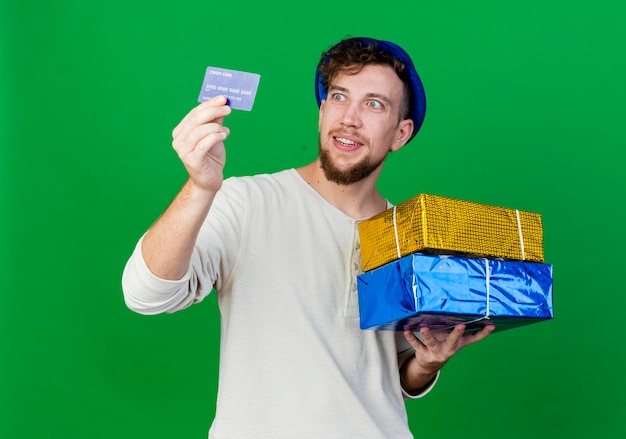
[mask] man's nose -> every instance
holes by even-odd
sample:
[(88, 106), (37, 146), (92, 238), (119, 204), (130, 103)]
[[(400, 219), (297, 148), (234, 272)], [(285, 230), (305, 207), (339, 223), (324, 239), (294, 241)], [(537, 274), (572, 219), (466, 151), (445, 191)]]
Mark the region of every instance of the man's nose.
[(356, 127), (360, 126), (361, 122), (361, 115), (360, 113), (361, 109), (359, 105), (354, 102), (350, 102), (345, 108), (344, 112), (342, 115), (342, 125), (352, 127)]

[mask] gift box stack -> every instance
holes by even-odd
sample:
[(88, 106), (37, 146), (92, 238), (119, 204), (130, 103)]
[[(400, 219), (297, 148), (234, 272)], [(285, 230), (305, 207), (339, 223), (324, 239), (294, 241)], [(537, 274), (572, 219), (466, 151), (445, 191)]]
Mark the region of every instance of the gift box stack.
[(435, 330), (449, 330), (459, 323), (466, 323), (466, 331), (475, 331), (490, 323), (496, 324), (496, 332), (553, 318), (552, 293), (552, 265), (544, 263), (542, 222), (540, 214), (426, 194), (421, 194), (358, 224), (359, 230), (363, 273), (357, 277), (361, 329), (417, 330), (423, 325)]

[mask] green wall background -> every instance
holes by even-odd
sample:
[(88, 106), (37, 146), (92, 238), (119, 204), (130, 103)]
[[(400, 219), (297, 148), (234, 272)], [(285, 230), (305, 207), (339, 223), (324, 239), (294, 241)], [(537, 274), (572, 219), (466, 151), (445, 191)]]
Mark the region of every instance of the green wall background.
[(227, 176), (266, 172), (310, 163), (316, 156), (317, 113), (312, 86), (314, 67), (322, 51), (343, 37), (365, 35), (399, 42), (413, 55), (427, 90), (428, 114), (419, 137), (388, 160), (379, 188), (395, 203), (422, 192), (541, 212), (544, 223), (546, 261), (554, 264), (555, 320), (496, 334), (483, 343), (464, 350), (446, 366), (436, 390), (423, 399), (408, 404), (412, 429), (418, 438), (487, 436), (513, 438), (623, 438), (626, 431), (624, 328), (624, 170), (626, 80), (626, 8), (624, 1), (399, 1), (386, 4), (370, 0), (355, 2), (158, 1), (56, 2), (4, 0), (0, 5), (0, 286), (0, 438), (204, 438), (213, 416), (216, 387), (219, 321), (215, 297), (176, 315), (147, 317), (130, 313), (122, 303), (120, 272), (138, 237), (155, 220), (183, 183), (185, 174), (170, 145), (172, 128), (195, 103), (207, 64), (261, 73), (261, 84), (253, 112), (235, 112), (229, 119)]

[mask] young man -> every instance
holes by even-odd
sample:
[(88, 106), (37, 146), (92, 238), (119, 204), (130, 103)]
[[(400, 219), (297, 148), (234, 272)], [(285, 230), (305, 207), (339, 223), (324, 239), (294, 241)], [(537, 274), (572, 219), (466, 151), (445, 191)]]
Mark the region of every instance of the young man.
[(203, 299), (215, 287), (221, 314), (221, 345), (219, 387), (216, 415), (209, 433), (209, 438), (411, 438), (403, 399), (420, 397), (432, 389), (442, 365), (463, 346), (481, 340), (491, 332), (492, 326), (466, 336), (460, 324), (449, 334), (435, 334), (422, 327), (422, 343), (412, 332), (360, 331), (355, 275), (361, 272), (357, 223), (390, 207), (375, 187), (388, 152), (400, 150), (416, 133), (424, 119), (425, 103), (421, 82), (407, 53), (393, 43), (364, 38), (343, 40), (322, 56), (316, 74), (316, 92), (319, 104), (319, 159), (305, 166), (268, 175), (223, 179), (225, 140), (231, 131), (222, 124), (231, 111), (224, 97), (216, 97), (194, 108), (173, 131), (173, 145), (188, 172), (189, 179), (167, 210), (140, 240), (123, 273), (123, 287), (126, 303), (131, 309), (146, 314), (177, 311)]

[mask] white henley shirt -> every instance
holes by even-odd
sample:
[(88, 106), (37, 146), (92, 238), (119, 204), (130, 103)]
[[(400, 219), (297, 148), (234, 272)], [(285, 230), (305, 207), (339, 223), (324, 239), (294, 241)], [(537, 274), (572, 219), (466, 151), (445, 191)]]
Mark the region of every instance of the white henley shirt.
[(364, 439), (400, 439), (413, 437), (409, 430), (404, 399), (410, 397), (400, 388), (399, 365), (413, 354), (401, 332), (360, 330), (356, 278), (361, 271), (357, 221), (333, 206), (308, 185), (294, 168), (274, 174), (232, 178), (225, 180), (201, 229), (186, 276), (177, 281), (160, 279), (150, 272), (141, 256), (141, 239), (125, 268), (122, 281), (125, 301), (129, 308), (143, 314), (179, 311), (203, 299), (215, 288), (221, 315), (221, 350), (216, 415), (209, 432), (209, 439), (353, 438)]

